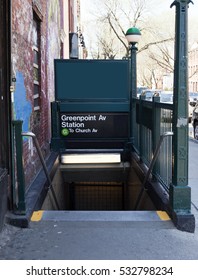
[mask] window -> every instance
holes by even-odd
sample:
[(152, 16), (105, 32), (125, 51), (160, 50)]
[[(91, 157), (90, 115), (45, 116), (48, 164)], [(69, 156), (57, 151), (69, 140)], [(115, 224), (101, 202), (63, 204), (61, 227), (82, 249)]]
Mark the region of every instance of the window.
[(34, 89), (33, 93), (34, 101), (34, 111), (40, 110), (40, 87), (41, 83), (40, 70), (40, 21), (36, 15), (34, 13), (33, 24), (33, 55), (34, 59), (33, 64), (33, 71)]

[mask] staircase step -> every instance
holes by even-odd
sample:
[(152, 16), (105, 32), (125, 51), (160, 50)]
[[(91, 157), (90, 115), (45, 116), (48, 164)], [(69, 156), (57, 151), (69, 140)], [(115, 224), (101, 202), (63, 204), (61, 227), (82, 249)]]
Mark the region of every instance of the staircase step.
[(80, 222), (84, 222), (82, 221), (89, 222), (131, 222), (158, 221), (170, 221), (170, 219), (166, 212), (162, 211), (53, 211), (49, 210), (45, 211), (40, 210), (33, 213), (31, 221), (36, 221), (44, 220), (53, 221), (61, 221)]

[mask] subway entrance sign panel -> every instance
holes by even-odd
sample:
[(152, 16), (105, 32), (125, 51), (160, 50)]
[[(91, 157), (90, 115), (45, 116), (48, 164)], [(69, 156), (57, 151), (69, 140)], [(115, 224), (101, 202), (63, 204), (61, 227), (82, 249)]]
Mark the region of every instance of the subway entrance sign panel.
[(85, 138), (99, 138), (103, 139), (108, 138), (124, 138), (128, 137), (128, 114), (110, 113), (93, 113), (85, 114), (87, 113), (71, 114), (61, 114), (60, 116), (61, 122), (60, 127), (61, 131), (60, 132), (62, 137), (69, 138), (75, 138), (75, 139), (80, 137)]
[(130, 105), (128, 69), (129, 65), (127, 60), (55, 60), (55, 101), (51, 103), (52, 121), (52, 133), (51, 146), (53, 150), (78, 149), (100, 149), (123, 148), (129, 140), (130, 136)]

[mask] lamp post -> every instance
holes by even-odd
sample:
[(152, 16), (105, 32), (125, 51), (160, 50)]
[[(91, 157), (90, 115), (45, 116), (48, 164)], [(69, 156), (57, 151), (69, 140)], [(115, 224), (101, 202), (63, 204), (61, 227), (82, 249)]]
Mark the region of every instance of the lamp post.
[(130, 90), (131, 88), (130, 97), (130, 103), (131, 120), (130, 135), (132, 143), (134, 143), (134, 128), (135, 124), (136, 108), (134, 100), (137, 96), (137, 76), (136, 57), (137, 49), (136, 45), (139, 41), (141, 36), (141, 33), (139, 29), (135, 27), (133, 27), (128, 29), (125, 36), (129, 44), (130, 54), (131, 55), (130, 60), (131, 61), (130, 68)]

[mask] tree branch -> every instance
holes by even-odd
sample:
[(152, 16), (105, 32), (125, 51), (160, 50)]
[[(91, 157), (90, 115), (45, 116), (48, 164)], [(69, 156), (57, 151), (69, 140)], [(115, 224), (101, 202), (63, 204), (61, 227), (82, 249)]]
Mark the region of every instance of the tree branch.
[(158, 41), (152, 42), (149, 43), (145, 45), (140, 49), (138, 51), (139, 53), (148, 49), (149, 49), (150, 46), (156, 45), (168, 42), (173, 41), (173, 38), (169, 38), (167, 39), (163, 39)]

